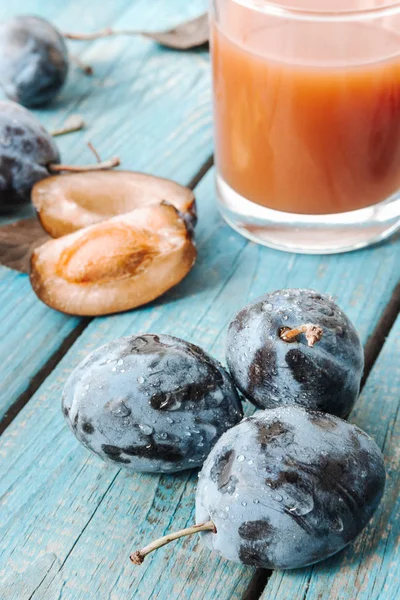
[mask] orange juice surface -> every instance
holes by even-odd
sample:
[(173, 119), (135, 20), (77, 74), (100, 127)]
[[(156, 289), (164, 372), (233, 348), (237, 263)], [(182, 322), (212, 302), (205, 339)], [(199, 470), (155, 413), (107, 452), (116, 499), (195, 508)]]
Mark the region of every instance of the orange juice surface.
[[(217, 167), (221, 176), (230, 187), (248, 200), (280, 211), (308, 214), (330, 214), (357, 209), (382, 201), (400, 188), (400, 39), (393, 29), (384, 29), (381, 22), (311, 23), (273, 18), (250, 9), (241, 3), (232, 2), (219, 11), (219, 24), (212, 24), (212, 36)], [(356, 6), (358, 0), (349, 0), (346, 5)]]

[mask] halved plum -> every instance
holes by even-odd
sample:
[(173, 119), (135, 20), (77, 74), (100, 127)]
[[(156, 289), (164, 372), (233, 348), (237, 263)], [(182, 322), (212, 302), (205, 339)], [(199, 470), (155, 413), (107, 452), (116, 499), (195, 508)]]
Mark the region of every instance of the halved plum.
[(61, 176), (57, 175), (42, 180), (32, 189), (32, 202), (37, 211), (42, 226), (52, 237), (58, 238), (83, 228), (109, 219), (115, 216), (133, 211), (135, 209), (165, 201), (174, 206), (184, 217), (190, 227), (194, 227), (196, 220), (195, 196), (191, 190), (172, 181), (141, 173), (125, 171), (99, 171), (95, 172), (75, 173)]
[(64, 313), (83, 316), (99, 316), (132, 309), (152, 301), (180, 282), (192, 268), (196, 258), (196, 250), (187, 226), (176, 208), (166, 202), (142, 208), (54, 240), (49, 241), (34, 250), (31, 260), (31, 284), (38, 297), (49, 306)]

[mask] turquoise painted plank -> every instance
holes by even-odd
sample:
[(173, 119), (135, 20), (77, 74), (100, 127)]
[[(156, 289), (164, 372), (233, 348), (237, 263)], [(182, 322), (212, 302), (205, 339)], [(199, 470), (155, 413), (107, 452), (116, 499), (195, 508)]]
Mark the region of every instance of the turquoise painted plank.
[(3, 2), (0, 6), (0, 19), (5, 20), (13, 16), (22, 15), (26, 14), (40, 16), (49, 20), (62, 30), (70, 29), (89, 30), (93, 30), (99, 26), (99, 20), (104, 21), (104, 26), (112, 24), (125, 8), (133, 5), (138, 0), (113, 0), (113, 2), (106, 2), (100, 5), (93, 0), (87, 0), (84, 11), (81, 4), (75, 0), (71, 0), (68, 2), (55, 2), (52, 0), (13, 0), (13, 2)]
[(387, 471), (386, 490), (381, 504), (371, 523), (352, 545), (335, 557), (311, 568), (285, 573), (274, 573), (269, 581), (261, 600), (291, 600), (296, 597), (305, 600), (393, 600), (399, 599), (400, 581), (400, 460), (399, 454), (400, 442), (400, 421), (399, 417), (400, 397), (400, 317), (399, 317), (368, 380), (366, 387), (350, 419), (373, 437), (384, 452)]
[[(51, 106), (34, 112), (49, 130), (61, 125), (69, 115), (79, 113), (87, 123), (87, 130), (57, 138), (64, 162), (79, 163), (93, 162), (94, 157), (86, 146), (90, 140), (103, 157), (119, 154), (123, 168), (146, 170), (151, 169), (152, 173), (170, 177), (172, 172), (177, 180), (188, 181), (193, 175), (192, 157), (196, 157), (196, 164), (202, 164), (212, 152), (211, 129), (209, 57), (208, 51), (176, 52), (165, 49), (146, 39), (139, 37), (118, 36), (87, 42), (68, 42), (69, 48), (94, 67), (94, 77), (84, 76), (78, 69), (72, 68), (67, 84)], [(61, 30), (90, 31), (110, 25), (116, 28), (163, 29), (204, 12), (208, 6), (208, 0), (175, 0), (171, 2), (140, 0), (118, 0), (120, 17), (116, 19), (117, 9), (110, 10), (115, 1), (102, 3), (109, 7), (104, 18), (96, 0), (86, 1), (84, 12), (79, 2), (69, 1), (59, 14), (56, 3), (24, 0), (24, 12), (41, 14), (50, 17)], [(80, 18), (80, 13), (91, 15), (90, 19)]]
[(188, 539), (160, 551), (140, 568), (135, 568), (127, 561), (130, 551), (168, 530), (182, 527), (193, 521), (193, 508), (196, 474), (185, 473), (175, 476), (130, 475), (104, 465), (78, 445), (64, 424), (60, 408), (60, 397), (63, 384), (73, 368), (89, 351), (113, 338), (143, 331), (171, 333), (194, 341), (223, 360), (223, 344), (226, 326), (235, 311), (251, 299), (269, 290), (287, 286), (311, 286), (334, 295), (355, 322), (365, 343), (377, 323), (397, 282), (400, 240), (348, 255), (321, 257), (284, 254), (254, 245), (231, 231), (216, 215), (213, 175), (211, 171), (203, 180), (197, 190), (200, 217), (198, 233), (199, 260), (197, 266), (184, 282), (163, 299), (139, 311), (95, 320), (89, 326), (6, 432), (0, 444), (0, 454), (4, 459), (0, 468), (0, 491), (3, 526), (1, 531), (0, 578), (8, 575), (20, 583), (31, 579), (30, 570), (35, 559), (44, 577), (31, 600), (76, 600), (82, 598), (147, 600), (151, 597), (214, 600), (241, 599), (254, 570), (220, 560), (202, 548), (197, 539)]
[[(95, 78), (75, 77), (77, 86), (81, 93), (78, 99), (70, 92), (60, 99), (60, 106), (66, 110), (55, 114), (59, 125), (61, 113), (65, 117), (73, 113), (81, 113), (89, 128), (80, 134), (62, 137), (63, 148), (72, 162), (81, 162), (93, 159), (85, 144), (88, 140), (92, 142), (103, 157), (119, 154), (123, 168), (149, 171), (160, 176), (172, 176), (181, 181), (188, 181), (193, 175), (193, 157), (197, 164), (202, 164), (212, 152), (212, 129), (209, 57), (208, 51), (176, 52), (161, 48), (152, 42), (140, 37), (112, 37), (91, 42), (80, 56), (95, 67)], [(189, 3), (184, 0), (176, 0), (167, 3), (160, 0), (136, 0), (114, 24), (115, 28), (162, 29), (203, 12), (208, 6), (208, 0), (196, 0)]]
[[(58, 138), (64, 161), (73, 163), (94, 162), (86, 144), (90, 139), (104, 158), (119, 153), (125, 169), (138, 169), (168, 177), (187, 183), (195, 174), (212, 151), (210, 96), (210, 79), (207, 53), (178, 53), (164, 50), (146, 39), (125, 37), (85, 43), (83, 53), (95, 67), (95, 77), (89, 78), (74, 70), (64, 91), (52, 107), (36, 112), (43, 123), (51, 128), (60, 125), (69, 114), (78, 112), (83, 115), (88, 127), (85, 131)], [(0, 420), (35, 376), (80, 321), (52, 311), (37, 300), (26, 277), (0, 267)], [(63, 3), (59, 11), (58, 3), (30, 0), (9, 8), (11, 12), (39, 13), (52, 19), (64, 30), (95, 30), (112, 24), (116, 27), (163, 28), (200, 13), (206, 8), (206, 0), (165, 2), (161, 0), (145, 0), (106, 2), (99, 10), (97, 0), (85, 2), (85, 16), (80, 19), (81, 6), (78, 2)], [(9, 14), (3, 5), (0, 12), (0, 18)]]
[[(83, 12), (79, 2), (55, 2), (51, 0), (16, 0), (12, 3), (0, 2), (0, 21), (6, 20), (14, 16), (28, 14), (43, 17), (51, 22), (62, 31), (72, 30), (91, 31), (114, 25), (116, 18), (132, 5), (131, 0), (115, 0), (99, 4), (96, 0), (87, 0), (85, 4), (86, 8)], [(70, 102), (79, 103), (84, 95), (89, 95), (92, 86), (94, 92), (99, 85), (101, 73), (96, 73), (93, 78), (85, 76), (71, 59), (70, 69), (65, 86), (59, 95), (49, 106), (32, 111), (49, 131), (58, 127), (67, 119)], [(82, 154), (82, 159), (93, 160), (93, 155), (88, 155), (84, 140), (80, 132), (69, 136), (57, 138), (57, 143), (60, 148), (63, 159), (72, 160), (68, 155), (69, 148), (76, 143)], [(21, 205), (13, 214), (6, 215), (0, 212), (0, 225), (8, 223), (17, 219), (30, 217), (35, 214), (30, 204)], [(73, 43), (68, 41), (67, 44), (72, 54), (82, 57), (83, 51), (89, 46), (88, 42)], [(0, 99), (8, 100), (0, 87)]]
[[(40, 16), (47, 19), (62, 31), (73, 30), (94, 30), (107, 26), (114, 26), (116, 19), (122, 15), (125, 10), (134, 4), (129, 0), (115, 0), (99, 4), (96, 0), (87, 0), (84, 11), (79, 2), (74, 1), (64, 2), (54, 2), (50, 0), (18, 0), (9, 3), (3, 2), (0, 6), (0, 20), (6, 20), (11, 17), (22, 14), (28, 14)], [(98, 77), (92, 78), (85, 76), (72, 60), (67, 81), (62, 91), (57, 98), (51, 105), (39, 110), (34, 111), (41, 119), (45, 126), (52, 127), (62, 122), (65, 109), (68, 103), (72, 99), (79, 101), (83, 89), (87, 92), (92, 84), (97, 82)], [(85, 49), (89, 46), (89, 42), (81, 42), (76, 45), (66, 42), (72, 54), (82, 56)], [(0, 98), (5, 98), (1, 89)], [(60, 145), (63, 146), (63, 140), (59, 138)]]
[[(42, 367), (79, 323), (78, 319), (70, 317), (51, 311), (38, 300), (31, 290), (27, 277), (0, 266), (0, 334), (1, 338), (0, 355), (0, 420), (4, 417), (17, 398), (28, 386), (32, 378)], [(79, 17), (78, 4), (55, 3), (48, 0), (26, 0), (18, 2), (0, 4), (0, 20), (19, 14), (36, 14), (49, 19), (64, 29), (76, 27), (77, 23), (89, 29), (103, 27), (113, 21), (131, 3), (127, 0), (116, 0), (111, 3), (105, 3), (99, 10), (97, 1), (89, 0), (86, 4), (88, 9), (83, 17)], [(52, 127), (52, 122), (64, 120), (63, 111), (53, 106), (50, 110), (34, 111), (44, 124)], [(1, 224), (23, 217), (31, 216), (33, 212), (29, 205), (25, 205), (14, 215), (0, 217)], [(72, 68), (66, 87), (71, 95), (79, 78), (86, 79), (80, 72)], [(60, 147), (65, 144), (65, 138), (59, 138)], [(77, 98), (80, 92), (76, 90)]]
[(75, 328), (79, 322), (77, 318), (70, 318), (55, 312), (49, 314), (49, 310), (41, 303), (31, 291), (27, 276), (7, 269), (0, 269), (0, 333), (1, 337), (0, 350), (0, 422), (19, 396), (27, 387), (32, 378), (60, 346), (62, 342)]

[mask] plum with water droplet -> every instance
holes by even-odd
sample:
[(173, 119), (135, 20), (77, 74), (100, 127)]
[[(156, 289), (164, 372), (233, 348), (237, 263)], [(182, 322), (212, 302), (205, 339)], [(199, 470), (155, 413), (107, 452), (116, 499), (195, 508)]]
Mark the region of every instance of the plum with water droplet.
[(230, 324), (227, 337), (226, 354), (227, 363), (236, 385), (247, 399), (260, 408), (273, 408), (283, 405), (297, 404), (304, 407), (345, 417), (349, 414), (358, 396), (364, 364), (364, 353), (357, 331), (349, 319), (330, 297), (305, 289), (286, 289), (267, 294), (244, 308), (236, 315)]
[(67, 48), (62, 34), (49, 22), (36, 16), (22, 16), (14, 17), (0, 24), (0, 84), (9, 98), (27, 107), (36, 107), (49, 103), (58, 93), (66, 80), (69, 65)]
[(168, 335), (142, 334), (113, 341), (94, 351), (74, 370), (66, 384), (62, 400), (63, 411), (70, 428), (82, 444), (105, 461), (134, 471), (170, 473), (201, 466), (216, 441), (226, 430), (239, 422), (243, 415), (241, 403), (230, 377), (220, 364), (197, 346)]
[(15, 203), (29, 200), (32, 187), (36, 182), (50, 175), (49, 164), (58, 163), (60, 159), (59, 151), (52, 137), (42, 126), (36, 117), (30, 112), (14, 102), (4, 101), (0, 103), (0, 208), (12, 208)]
[(370, 520), (379, 503), (384, 490), (385, 476), (383, 456), (373, 440), (357, 427), (331, 415), (306, 410), (293, 406), (259, 412), (224, 434), (211, 452), (201, 471), (196, 500), (196, 519), (198, 523), (210, 520), (214, 522), (217, 533), (203, 533), (204, 543), (226, 559), (257, 567), (286, 569), (302, 567), (320, 561), (339, 551), (357, 536)]
[[(320, 561), (336, 553), (353, 541), (368, 523), (378, 506), (384, 490), (385, 472), (383, 457), (375, 442), (359, 428), (332, 415), (291, 406), (261, 411), (243, 421), (225, 433), (214, 446), (200, 473), (196, 497), (196, 526), (182, 531), (172, 539), (200, 531), (204, 544), (223, 558), (246, 565), (270, 569), (289, 569), (303, 567)], [(147, 554), (169, 541), (165, 537), (132, 554), (131, 560), (139, 565)]]

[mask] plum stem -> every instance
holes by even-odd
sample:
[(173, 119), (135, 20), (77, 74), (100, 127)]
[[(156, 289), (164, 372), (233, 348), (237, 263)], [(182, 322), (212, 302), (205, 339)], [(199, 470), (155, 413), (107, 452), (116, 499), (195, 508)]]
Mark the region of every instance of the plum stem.
[(74, 33), (64, 32), (63, 35), (66, 39), (75, 40), (89, 41), (112, 36), (117, 35), (140, 35), (144, 36), (147, 34), (145, 32), (138, 30), (115, 30), (109, 27), (95, 32), (87, 33)]
[(92, 76), (94, 73), (93, 67), (81, 61), (79, 57), (75, 55), (70, 55), (71, 60), (76, 64), (76, 65), (85, 75)]
[(85, 126), (85, 122), (84, 122), (83, 118), (78, 115), (72, 115), (64, 124), (63, 126), (50, 132), (53, 137), (54, 137), (63, 135), (82, 130)]
[(320, 326), (308, 323), (310, 324), (305, 324), (298, 327), (294, 328), (285, 327), (280, 330), (280, 338), (284, 341), (289, 343), (295, 341), (299, 335), (304, 333), (308, 343), (308, 347), (313, 347), (315, 343), (321, 340), (323, 334), (323, 330)]
[(135, 565), (141, 565), (148, 554), (175, 540), (179, 539), (183, 537), (193, 535), (202, 531), (211, 531), (216, 533), (216, 528), (212, 520), (204, 523), (186, 528), (173, 533), (171, 533), (154, 541), (142, 549), (131, 554), (130, 559)]
[(98, 152), (94, 146), (91, 142), (89, 142), (87, 143), (88, 147), (94, 155), (97, 161), (97, 163), (101, 163), (102, 161), (100, 156)]
[(80, 173), (81, 172), (100, 171), (112, 169), (120, 165), (120, 159), (116, 157), (111, 158), (111, 159), (94, 164), (90, 165), (84, 165), (80, 166), (78, 165), (50, 164), (48, 166), (49, 171), (53, 173), (70, 172)]

